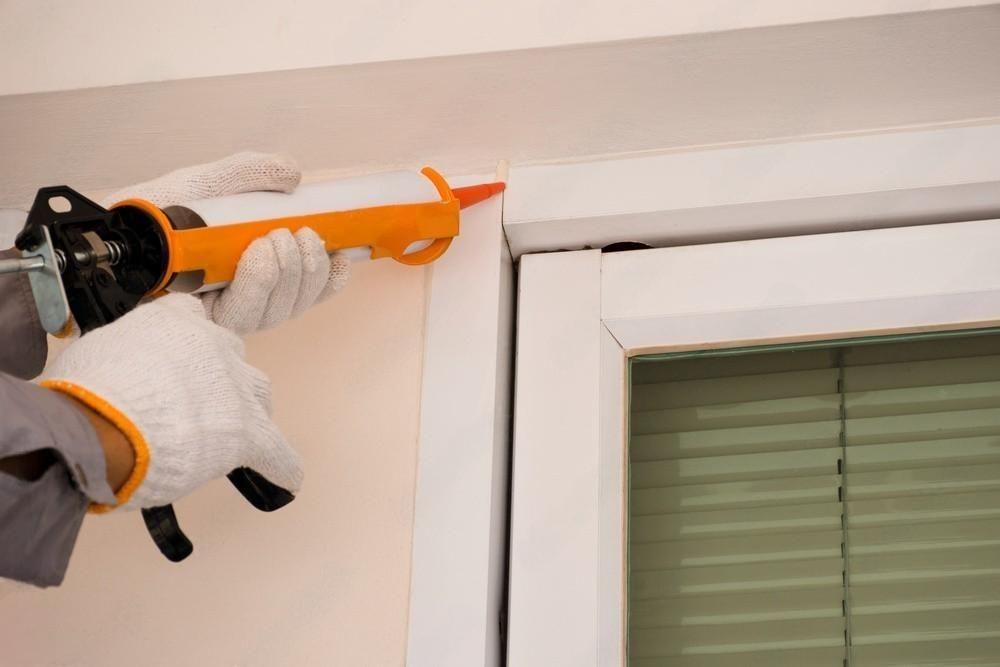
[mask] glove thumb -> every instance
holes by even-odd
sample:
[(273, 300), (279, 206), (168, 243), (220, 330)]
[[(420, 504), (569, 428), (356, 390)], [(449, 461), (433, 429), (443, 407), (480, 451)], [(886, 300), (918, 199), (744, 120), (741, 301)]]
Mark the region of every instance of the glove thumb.
[(301, 487), (304, 475), (300, 457), (291, 447), (272, 421), (260, 425), (253, 437), (252, 449), (250, 460), (246, 462), (246, 466), (256, 471), (272, 483), (293, 493), (297, 493)]

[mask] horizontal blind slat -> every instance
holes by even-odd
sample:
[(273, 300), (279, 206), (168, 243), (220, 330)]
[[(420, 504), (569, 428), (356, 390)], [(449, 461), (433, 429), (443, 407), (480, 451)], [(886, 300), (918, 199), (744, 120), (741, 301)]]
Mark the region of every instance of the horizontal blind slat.
[(852, 620), (852, 638), (854, 646), (958, 639), (965, 640), (979, 638), (1000, 637), (1000, 614), (992, 606), (950, 610), (946, 614), (939, 611), (919, 611), (887, 614), (855, 616)]
[(736, 455), (655, 461), (641, 461), (633, 460), (630, 471), (632, 487), (637, 489), (681, 485), (828, 475), (838, 471), (838, 463), (841, 459), (841, 449), (836, 447), (826, 447), (821, 449)]
[(818, 370), (796, 371), (785, 373), (772, 373), (683, 381), (668, 383), (637, 385), (633, 389), (630, 408), (633, 412), (736, 403), (751, 401), (759, 401), (836, 393), (839, 374), (835, 368)]
[(752, 354), (724, 357), (704, 357), (696, 359), (678, 360), (671, 360), (665, 363), (638, 358), (633, 362), (631, 370), (631, 382), (638, 388), (645, 384), (672, 382), (719, 377), (727, 377), (835, 368), (836, 360), (833, 351), (818, 349), (814, 350), (766, 354)]
[(633, 461), (662, 460), (797, 450), (838, 446), (841, 427), (839, 419), (806, 423), (756, 426), (671, 433), (636, 435), (630, 441), (630, 455)]
[(842, 534), (840, 530), (829, 530), (802, 533), (758, 535), (659, 542), (634, 542), (629, 553), (633, 573), (645, 570), (800, 559), (837, 557), (841, 555)]
[[(1000, 463), (956, 466), (940, 462), (934, 467), (888, 469), (869, 472), (852, 472), (853, 457), (849, 457), (845, 465), (851, 482), (845, 492), (847, 498), (854, 500), (888, 497), (1000, 490)], [(933, 465), (934, 459), (930, 458), (919, 460), (907, 460), (899, 465)], [(991, 456), (982, 460), (992, 460)], [(883, 465), (874, 467), (887, 467)]]
[(993, 519), (922, 523), (914, 524), (888, 525), (866, 528), (849, 528), (850, 556), (909, 551), (924, 551), (937, 549), (1000, 545), (1000, 518)]
[(865, 615), (890, 614), (902, 612), (939, 610), (945, 612), (951, 609), (986, 607), (996, 608), (1000, 617), (1000, 574), (963, 579), (955, 578), (935, 581), (925, 580), (907, 582), (852, 584), (851, 595), (851, 609), (854, 616)]
[(996, 381), (1000, 380), (1000, 354), (965, 358), (933, 359), (919, 361), (870, 365), (858, 367), (847, 366), (844, 371), (844, 390), (849, 393), (895, 388)]
[(718, 629), (709, 627), (678, 627), (649, 629), (636, 629), (630, 638), (629, 646), (631, 655), (638, 657), (665, 657), (698, 654), (718, 655), (800, 648), (838, 647), (843, 644), (843, 619), (796, 619), (798, 620), (752, 623), (728, 627), (726, 633), (720, 636)]
[[(894, 442), (855, 444), (849, 449), (848, 472), (853, 473), (875, 470), (887, 470), (946, 465), (968, 465), (974, 463), (1000, 463), (1000, 436), (994, 434), (962, 437), (929, 438), (915, 438)], [(926, 433), (925, 436), (933, 436), (937, 433)]]
[[(629, 499), (629, 511), (632, 516), (651, 514), (718, 509), (837, 501), (840, 478), (836, 473), (806, 477), (790, 477), (732, 482), (639, 488), (632, 490)], [(880, 489), (887, 483), (877, 480)]]
[(977, 436), (1000, 436), (1000, 408), (985, 408), (987, 409), (952, 411), (947, 412), (860, 418), (847, 420), (845, 433), (847, 446), (853, 446), (933, 439), (967, 438)]
[(986, 519), (1000, 517), (1000, 492), (989, 491), (983, 492), (905, 496), (893, 498), (880, 498), (869, 500), (848, 500), (848, 528), (862, 528), (871, 526), (956, 520)]
[(675, 540), (691, 538), (732, 536), (759, 533), (799, 532), (840, 529), (842, 510), (840, 503), (831, 502), (800, 505), (789, 507), (765, 507), (637, 516), (630, 521), (630, 537), (634, 543)]
[(992, 638), (893, 643), (854, 646), (853, 651), (853, 667), (946, 667), (950, 666), (973, 667), (996, 667), (1000, 653), (1000, 638)]
[(714, 405), (654, 410), (633, 413), (630, 417), (634, 436), (743, 428), (754, 426), (768, 426), (839, 420), (840, 396), (833, 394), (815, 396), (809, 396), (737, 403), (722, 403)]
[(963, 384), (944, 384), (929, 386), (898, 388), (860, 392), (848, 392), (845, 396), (845, 405), (847, 418), (852, 419), (883, 416), (926, 413), (935, 413), (1000, 407), (1000, 382), (978, 382)]
[(630, 608), (630, 624), (634, 627), (651, 627), (700, 625), (723, 626), (730, 624), (801, 618), (837, 618), (843, 615), (841, 590), (834, 586), (786, 590), (777, 595), (770, 591), (764, 591), (694, 596), (689, 596), (680, 600), (676, 598), (639, 600), (634, 601)]
[(979, 358), (1000, 355), (1000, 336), (991, 334), (979, 336), (962, 336), (954, 338), (936, 338), (910, 341), (903, 344), (849, 346), (843, 349), (842, 358), (844, 365), (850, 368), (876, 365), (883, 366), (890, 364), (935, 360)]
[[(831, 586), (839, 586), (842, 582), (843, 560), (838, 558), (820, 558), (772, 563), (756, 563), (634, 572), (630, 575), (629, 589), (633, 598), (638, 600), (727, 593), (737, 593), (769, 590), (774, 591)], [(775, 604), (780, 605), (780, 600), (775, 599)]]
[(934, 550), (914, 553), (910, 552), (855, 556), (851, 556), (851, 587), (869, 584), (885, 584), (897, 582), (911, 582), (981, 577), (993, 578), (1000, 574), (1000, 546), (990, 546)]
[(675, 655), (668, 658), (656, 657), (645, 658), (630, 656), (629, 665), (633, 667), (842, 667), (845, 654), (844, 647), (823, 647), (769, 651), (762, 650), (748, 653), (693, 655)]

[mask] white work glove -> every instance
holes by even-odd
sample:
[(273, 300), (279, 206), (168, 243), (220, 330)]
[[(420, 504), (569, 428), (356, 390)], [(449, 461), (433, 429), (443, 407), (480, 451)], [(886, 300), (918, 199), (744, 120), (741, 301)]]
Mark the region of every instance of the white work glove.
[(271, 387), (268, 378), (244, 361), (244, 344), (237, 335), (207, 320), (201, 300), (187, 294), (171, 294), (144, 304), (114, 322), (85, 335), (65, 350), (46, 372), (41, 386), (68, 394), (102, 415), (126, 435), (136, 454), (134, 471), (116, 495), (119, 504), (131, 508), (161, 506), (179, 499), (205, 483), (243, 466), (253, 469), (273, 483), (294, 493), (300, 488), (303, 475), (299, 459), (271, 419)]
[[(274, 326), (300, 315), (311, 306), (328, 298), (345, 286), (349, 279), (351, 263), (349, 258), (340, 252), (328, 257), (321, 238), (312, 229), (304, 228), (294, 234), (284, 229), (275, 230), (250, 244), (242, 256), (232, 283), (222, 290), (205, 294), (203, 300), (208, 316), (214, 321), (242, 335)], [(104, 199), (101, 205), (108, 206), (128, 198), (146, 199), (161, 208), (207, 198), (257, 191), (293, 192), (302, 177), (295, 163), (287, 157), (244, 151), (216, 162), (184, 168), (150, 181), (126, 188)]]
[(269, 328), (299, 316), (312, 306), (325, 300), (344, 287), (350, 278), (351, 260), (342, 253), (327, 255), (323, 241), (315, 231), (305, 226), (293, 235), (288, 229), (276, 229), (253, 241), (240, 258), (233, 281), (224, 289), (203, 294), (202, 298), (207, 312), (215, 322), (242, 335)]

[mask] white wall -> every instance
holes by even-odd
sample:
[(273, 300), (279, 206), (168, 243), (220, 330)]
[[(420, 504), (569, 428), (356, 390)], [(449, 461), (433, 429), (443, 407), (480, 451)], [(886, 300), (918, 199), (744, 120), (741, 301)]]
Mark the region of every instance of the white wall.
[(170, 564), (156, 551), (137, 512), (87, 517), (63, 587), (42, 591), (0, 582), (0, 665), (151, 665), (400, 665), (405, 655), (424, 305), (425, 271), (386, 260), (360, 266), (349, 289), (293, 324), (250, 338), (250, 360), (273, 377), (276, 419), (303, 456), (306, 469), (305, 487), (294, 503), (271, 515), (253, 510), (226, 481), (217, 482), (175, 505), (182, 525), (195, 545), (195, 552), (184, 564)]
[(359, 2), (320, 0), (277, 2), (270, 0), (104, 0), (88, 2), (53, 0), (1, 0), (0, 5), (0, 95), (230, 74), (519, 49), (714, 31), (989, 4), (991, 0), (760, 0), (690, 0), (665, 2), (661, 0), (475, 0), (467, 3), (448, 0), (383, 0)]

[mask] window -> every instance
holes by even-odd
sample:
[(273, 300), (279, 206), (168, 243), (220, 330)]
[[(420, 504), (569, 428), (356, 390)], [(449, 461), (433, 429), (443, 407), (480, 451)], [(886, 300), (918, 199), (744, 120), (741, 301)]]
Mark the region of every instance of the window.
[[(842, 664), (849, 643), (853, 665), (947, 664), (948, 651), (998, 663), (1000, 550), (993, 530), (1000, 498), (992, 476), (995, 400), (989, 395), (992, 351), (975, 351), (996, 337), (972, 334), (1000, 327), (1000, 267), (994, 257), (1000, 234), (996, 220), (611, 253), (590, 250), (525, 256), (520, 259), (513, 459), (508, 654), (512, 665), (682, 665), (752, 665), (751, 655), (768, 664)], [(780, 382), (751, 381), (738, 393), (700, 392), (704, 400), (738, 404), (727, 414), (718, 403), (656, 406), (656, 392), (632, 403), (631, 370), (644, 385), (644, 366), (715, 367), (702, 381), (758, 375)], [(649, 590), (682, 586), (684, 577), (710, 574), (709, 567), (729, 578), (693, 582), (707, 595), (741, 593), (732, 582), (759, 581), (771, 610), (746, 600), (713, 620), (712, 612), (654, 603)], [(656, 485), (649, 473), (630, 469), (630, 456), (660, 456), (637, 439), (658, 431), (679, 438), (694, 456), (642, 467), (668, 472)], [(712, 518), (690, 553), (646, 545), (635, 551), (640, 567), (628, 563), (644, 525), (650, 530), (642, 544), (677, 542), (653, 517), (672, 514), (674, 528), (689, 531), (698, 524), (677, 522)], [(728, 505), (669, 511), (684, 486), (735, 484), (729, 491), (745, 497)], [(760, 468), (762, 489), (778, 495), (753, 501), (751, 479), (727, 478), (724, 462), (736, 454)], [(815, 598), (780, 581), (801, 567), (797, 580), (816, 583)], [(690, 472), (698, 459), (714, 459), (700, 477), (670, 477), (670, 467)], [(758, 436), (743, 443), (718, 437), (741, 428)], [(780, 355), (817, 365), (782, 370)], [(682, 435), (700, 429), (716, 439), (694, 440)], [(797, 661), (795, 653), (815, 649), (820, 658)], [(781, 517), (768, 524), (767, 507), (782, 507)], [(928, 357), (904, 359), (900, 350), (920, 350)], [(907, 363), (924, 364), (922, 373), (900, 371)], [(939, 338), (903, 343), (901, 338), (933, 334)], [(721, 502), (726, 497), (696, 496), (690, 502)], [(631, 419), (644, 400), (647, 421)], [(688, 355), (648, 361), (649, 354)], [(803, 386), (792, 379), (817, 371)], [(690, 384), (684, 400), (696, 400)]]
[(1000, 660), (1000, 334), (970, 337), (759, 352), (748, 350), (634, 359), (630, 410), (628, 566), (628, 664), (678, 667), (811, 665), (984, 664)]

